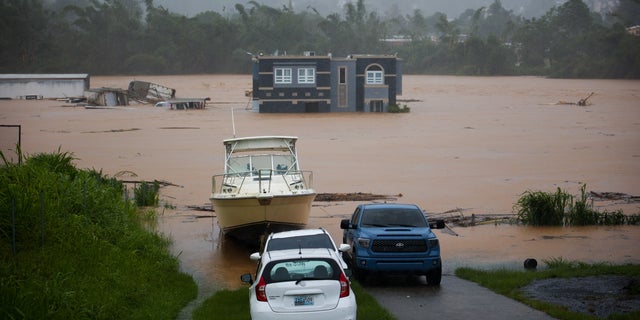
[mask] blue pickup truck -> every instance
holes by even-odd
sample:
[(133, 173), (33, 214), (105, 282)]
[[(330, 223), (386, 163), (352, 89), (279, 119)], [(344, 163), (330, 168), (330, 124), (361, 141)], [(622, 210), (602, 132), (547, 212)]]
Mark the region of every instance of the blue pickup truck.
[(385, 204), (362, 204), (357, 206), (351, 218), (342, 220), (341, 225), (343, 232), (343, 243), (351, 245), (351, 250), (343, 252), (343, 258), (351, 266), (355, 276), (361, 279), (365, 279), (367, 274), (374, 272), (387, 273), (401, 273), (426, 275), (427, 283), (431, 285), (440, 285), (442, 273), (442, 265), (439, 242), (432, 230), (444, 228), (444, 221), (440, 220), (431, 225), (422, 211), (418, 206), (411, 204)]

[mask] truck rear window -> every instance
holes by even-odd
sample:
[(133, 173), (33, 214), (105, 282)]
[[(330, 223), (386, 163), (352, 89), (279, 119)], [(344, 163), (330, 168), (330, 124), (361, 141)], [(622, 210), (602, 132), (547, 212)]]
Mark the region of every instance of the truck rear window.
[(284, 250), (291, 249), (319, 248), (327, 248), (333, 250), (335, 250), (331, 240), (327, 234), (318, 234), (314, 235), (309, 235), (292, 237), (282, 238), (276, 238), (270, 239), (267, 245), (266, 251)]

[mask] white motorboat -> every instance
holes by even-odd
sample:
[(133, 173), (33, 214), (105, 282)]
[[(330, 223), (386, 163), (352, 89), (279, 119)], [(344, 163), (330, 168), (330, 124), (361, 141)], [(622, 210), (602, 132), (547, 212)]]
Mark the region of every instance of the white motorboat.
[(227, 139), (223, 141), (225, 148), (224, 174), (214, 175), (212, 179), (212, 193), (210, 197), (221, 230), (227, 235), (253, 245), (259, 245), (263, 236), (269, 233), (302, 228), (307, 224), (312, 203), (317, 193), (311, 186), (313, 177), (311, 171), (301, 171), (297, 155), (296, 146), (297, 137), (285, 136), (257, 136), (251, 137)]

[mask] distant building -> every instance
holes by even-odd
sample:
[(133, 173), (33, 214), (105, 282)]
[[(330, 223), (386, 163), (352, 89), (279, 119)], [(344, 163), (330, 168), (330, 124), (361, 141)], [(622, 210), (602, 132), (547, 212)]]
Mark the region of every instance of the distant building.
[(85, 91), (90, 89), (90, 78), (88, 74), (0, 74), (0, 98), (19, 99), (30, 99), (63, 98), (83, 97)]
[(634, 36), (640, 36), (640, 25), (636, 25), (631, 27), (626, 28), (627, 33)]
[(305, 54), (296, 56), (253, 56), (253, 110), (262, 113), (301, 113), (324, 112), (386, 112), (389, 105), (396, 105), (396, 95), (402, 95), (402, 60), (393, 55), (351, 55), (344, 58), (335, 58), (330, 55), (317, 56), (312, 52), (305, 52)]

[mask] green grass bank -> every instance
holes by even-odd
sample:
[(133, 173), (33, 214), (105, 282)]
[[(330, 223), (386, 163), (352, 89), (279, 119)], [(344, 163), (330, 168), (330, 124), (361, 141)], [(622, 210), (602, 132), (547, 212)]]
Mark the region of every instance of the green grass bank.
[[(497, 293), (521, 302), (544, 312), (557, 319), (568, 320), (603, 319), (588, 313), (592, 310), (585, 309), (581, 312), (575, 312), (564, 306), (557, 303), (550, 303), (531, 298), (524, 293), (522, 288), (537, 280), (565, 278), (580, 278), (609, 275), (624, 276), (630, 278), (629, 283), (625, 289), (625, 299), (638, 299), (640, 295), (640, 265), (613, 265), (605, 263), (590, 264), (572, 261), (567, 261), (560, 258), (545, 261), (547, 268), (535, 271), (529, 271), (502, 269), (492, 270), (483, 270), (468, 268), (460, 268), (455, 271), (456, 276), (479, 284)], [(613, 313), (605, 319), (625, 320), (640, 319), (640, 311)], [(598, 304), (598, 299), (603, 298), (591, 294), (589, 303)], [(570, 294), (570, 288), (564, 288), (564, 295)], [(594, 284), (585, 283), (589, 286)]]
[(143, 219), (149, 219), (149, 212), (144, 212), (130, 199), (123, 184), (94, 170), (78, 170), (73, 164), (73, 154), (58, 151), (52, 154), (40, 154), (24, 157), (21, 165), (7, 162), (2, 154), (3, 164), (0, 168), (0, 284), (0, 319), (174, 319), (183, 307), (197, 295), (197, 287), (191, 276), (179, 272), (179, 260), (168, 252), (169, 239), (145, 228)]

